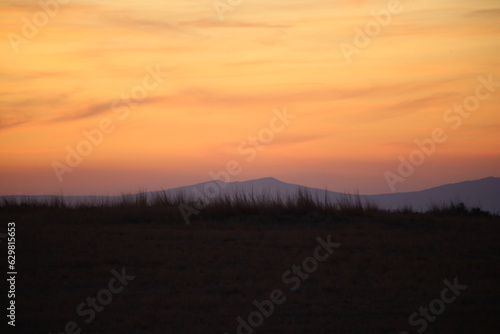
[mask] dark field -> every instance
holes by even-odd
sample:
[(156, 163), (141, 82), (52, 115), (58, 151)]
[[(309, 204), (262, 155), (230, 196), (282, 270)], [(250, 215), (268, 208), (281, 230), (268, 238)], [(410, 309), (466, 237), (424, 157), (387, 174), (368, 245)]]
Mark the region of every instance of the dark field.
[[(500, 333), (500, 217), (487, 215), (398, 212), (303, 209), (277, 212), (233, 211), (208, 210), (185, 225), (177, 212), (152, 207), (72, 208), (45, 207), (0, 207), (3, 234), (9, 221), (16, 222), (16, 258), (18, 275), (16, 285), (16, 326), (12, 333), (238, 333), (238, 316), (247, 320), (249, 314), (258, 310), (251, 302), (269, 300), (272, 290), (279, 289), (283, 294), (269, 317), (254, 315), (253, 321), (261, 326), (240, 328), (240, 333), (394, 333), (468, 333)], [(119, 274), (123, 268), (130, 277), (123, 289), (109, 297), (104, 290), (99, 297), (107, 303), (91, 318), (90, 306), (84, 304), (77, 315), (77, 308), (103, 289), (108, 289), (114, 268)], [(315, 254), (319, 237), (326, 241), (330, 235), (332, 241), (342, 244), (323, 262), (308, 262), (310, 272), (306, 278), (304, 268), (299, 275), (287, 271)], [(455, 300), (448, 303), (434, 302), (433, 309), (441, 312), (429, 321), (417, 314), (414, 327), (409, 322), (409, 317), (436, 299), (441, 300), (446, 279), (453, 284), (455, 277), (463, 288), (455, 299), (452, 291), (445, 291), (444, 297)], [(3, 278), (6, 271), (4, 255), (1, 269)], [(2, 253), (6, 254), (5, 239), (2, 239)], [(324, 248), (320, 248), (323, 259), (328, 253)], [(121, 285), (114, 279), (114, 290)]]

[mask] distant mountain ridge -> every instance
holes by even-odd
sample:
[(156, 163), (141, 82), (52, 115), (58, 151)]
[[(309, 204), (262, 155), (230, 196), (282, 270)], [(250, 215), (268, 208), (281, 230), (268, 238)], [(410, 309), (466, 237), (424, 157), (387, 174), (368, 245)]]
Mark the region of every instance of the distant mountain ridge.
[[(443, 185), (420, 191), (400, 193), (395, 193), (372, 195), (358, 195), (363, 200), (374, 204), (384, 209), (396, 209), (408, 206), (417, 211), (423, 211), (434, 205), (448, 204), (452, 202), (463, 202), (467, 207), (480, 209), (494, 213), (500, 213), (500, 178), (488, 177), (482, 179)], [(168, 190), (167, 193), (174, 195), (183, 194), (188, 197), (197, 199), (228, 195), (245, 194), (249, 196), (264, 196), (271, 197), (296, 196), (300, 189), (307, 192), (318, 201), (327, 201), (334, 202), (347, 196), (343, 193), (286, 183), (270, 177), (246, 181), (239, 181), (226, 183), (218, 180), (201, 183), (185, 187), (181, 187)]]
[(451, 202), (463, 202), (466, 206), (471, 208), (475, 207), (493, 213), (500, 213), (500, 178), (492, 177), (488, 177), (479, 180), (467, 181), (444, 185), (420, 191), (412, 192), (375, 195), (364, 196), (368, 199), (372, 198), (382, 207), (392, 209), (407, 205), (411, 205), (413, 209), (421, 211), (427, 209), (430, 205), (437, 204), (447, 204)]
[[(420, 191), (372, 195), (359, 195), (362, 201), (372, 203), (383, 209), (394, 209), (409, 207), (417, 211), (423, 211), (434, 205), (448, 204), (452, 202), (463, 202), (468, 208), (476, 208), (500, 215), (500, 178), (494, 177), (488, 177), (482, 179), (443, 185)], [(162, 194), (171, 197), (183, 196), (188, 200), (210, 200), (219, 196), (269, 198), (290, 198), (298, 195), (299, 191), (305, 191), (318, 201), (334, 202), (343, 199), (347, 196), (357, 196), (338, 192), (286, 183), (271, 177), (246, 181), (225, 182), (218, 180), (214, 180), (197, 184), (169, 189), (164, 191), (147, 192), (148, 197)], [(65, 200), (69, 204), (107, 200), (120, 200), (123, 196), (64, 196)], [(1, 196), (3, 197), (20, 199), (27, 196)], [(35, 198), (43, 199), (51, 196), (28, 196)]]

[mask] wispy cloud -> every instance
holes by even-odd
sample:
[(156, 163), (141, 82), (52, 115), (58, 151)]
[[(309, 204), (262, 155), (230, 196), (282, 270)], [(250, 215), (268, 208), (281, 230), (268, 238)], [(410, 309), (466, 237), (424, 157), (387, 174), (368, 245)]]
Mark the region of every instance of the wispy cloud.
[[(80, 120), (112, 112), (112, 105), (108, 100), (107, 102), (103, 102), (91, 104), (83, 108), (71, 111), (59, 116), (52, 118), (47, 122), (54, 123), (74, 121)], [(167, 96), (158, 96), (156, 97), (150, 97), (141, 102), (140, 105), (143, 106), (163, 101), (167, 101), (171, 98)]]
[(28, 122), (28, 120), (17, 120), (4, 117), (0, 116), (0, 130), (2, 130), (14, 127), (19, 126)]

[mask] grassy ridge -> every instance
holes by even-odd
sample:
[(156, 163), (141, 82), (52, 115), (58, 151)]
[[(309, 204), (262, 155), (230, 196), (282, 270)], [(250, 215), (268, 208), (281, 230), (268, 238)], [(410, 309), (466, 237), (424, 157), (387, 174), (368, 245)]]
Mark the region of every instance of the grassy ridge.
[(282, 197), (256, 196), (244, 194), (237, 194), (233, 196), (220, 196), (216, 198), (196, 201), (181, 194), (173, 197), (164, 192), (159, 192), (152, 195), (145, 192), (113, 198), (112, 197), (84, 201), (76, 204), (69, 204), (64, 196), (53, 196), (44, 198), (33, 196), (24, 196), (20, 198), (10, 197), (0, 197), (0, 209), (9, 212), (39, 210), (62, 210), (67, 213), (77, 215), (87, 212), (97, 212), (104, 215), (108, 215), (110, 219), (123, 222), (186, 222), (183, 218), (183, 212), (189, 216), (189, 221), (217, 219), (226, 219), (248, 215), (265, 215), (269, 216), (318, 214), (340, 216), (405, 216), (434, 217), (438, 216), (491, 217), (496, 216), (478, 208), (469, 208), (460, 202), (451, 202), (447, 204), (433, 205), (425, 212), (416, 212), (410, 207), (404, 207), (397, 210), (388, 210), (379, 208), (373, 203), (363, 201), (359, 195), (345, 195), (336, 201), (329, 201), (325, 199), (315, 198), (306, 191), (300, 189), (297, 196)]

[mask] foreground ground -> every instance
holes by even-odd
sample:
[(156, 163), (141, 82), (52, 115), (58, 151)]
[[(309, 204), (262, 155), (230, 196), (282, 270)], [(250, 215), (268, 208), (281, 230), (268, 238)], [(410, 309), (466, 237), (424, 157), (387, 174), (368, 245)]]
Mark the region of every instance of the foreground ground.
[[(267, 318), (254, 313), (253, 323), (261, 326), (240, 328), (240, 333), (408, 333), (480, 333), (500, 333), (500, 293), (500, 219), (496, 217), (443, 217), (414, 214), (398, 214), (338, 215), (322, 213), (267, 215), (247, 215), (216, 219), (199, 219), (189, 224), (161, 219), (113, 219), (98, 211), (60, 209), (0, 210), (3, 227), (10, 221), (16, 221), (17, 260), (16, 333), (238, 333), (238, 316), (248, 321), (249, 314), (258, 310), (252, 302), (268, 300), (275, 289), (282, 291), (281, 302)], [(326, 241), (329, 237), (340, 246), (325, 260), (315, 267), (309, 258), (309, 276), (287, 272), (294, 265), (302, 266), (306, 258), (314, 257), (319, 237)], [(106, 292), (113, 277), (112, 269), (120, 273), (123, 267), (129, 277), (124, 288), (112, 294)], [(99, 294), (101, 302), (110, 303), (101, 307), (98, 302), (93, 317), (86, 300)], [(438, 315), (418, 315), (420, 307), (430, 308)], [(445, 280), (461, 286), (455, 295), (447, 286)], [(3, 278), (6, 271), (4, 255), (1, 272)], [(117, 290), (120, 285), (115, 279), (111, 287)], [(413, 326), (408, 319), (414, 312)], [(320, 254), (324, 259), (327, 253), (322, 249)], [(76, 309), (83, 303), (80, 313)], [(448, 303), (439, 301), (446, 297)]]

